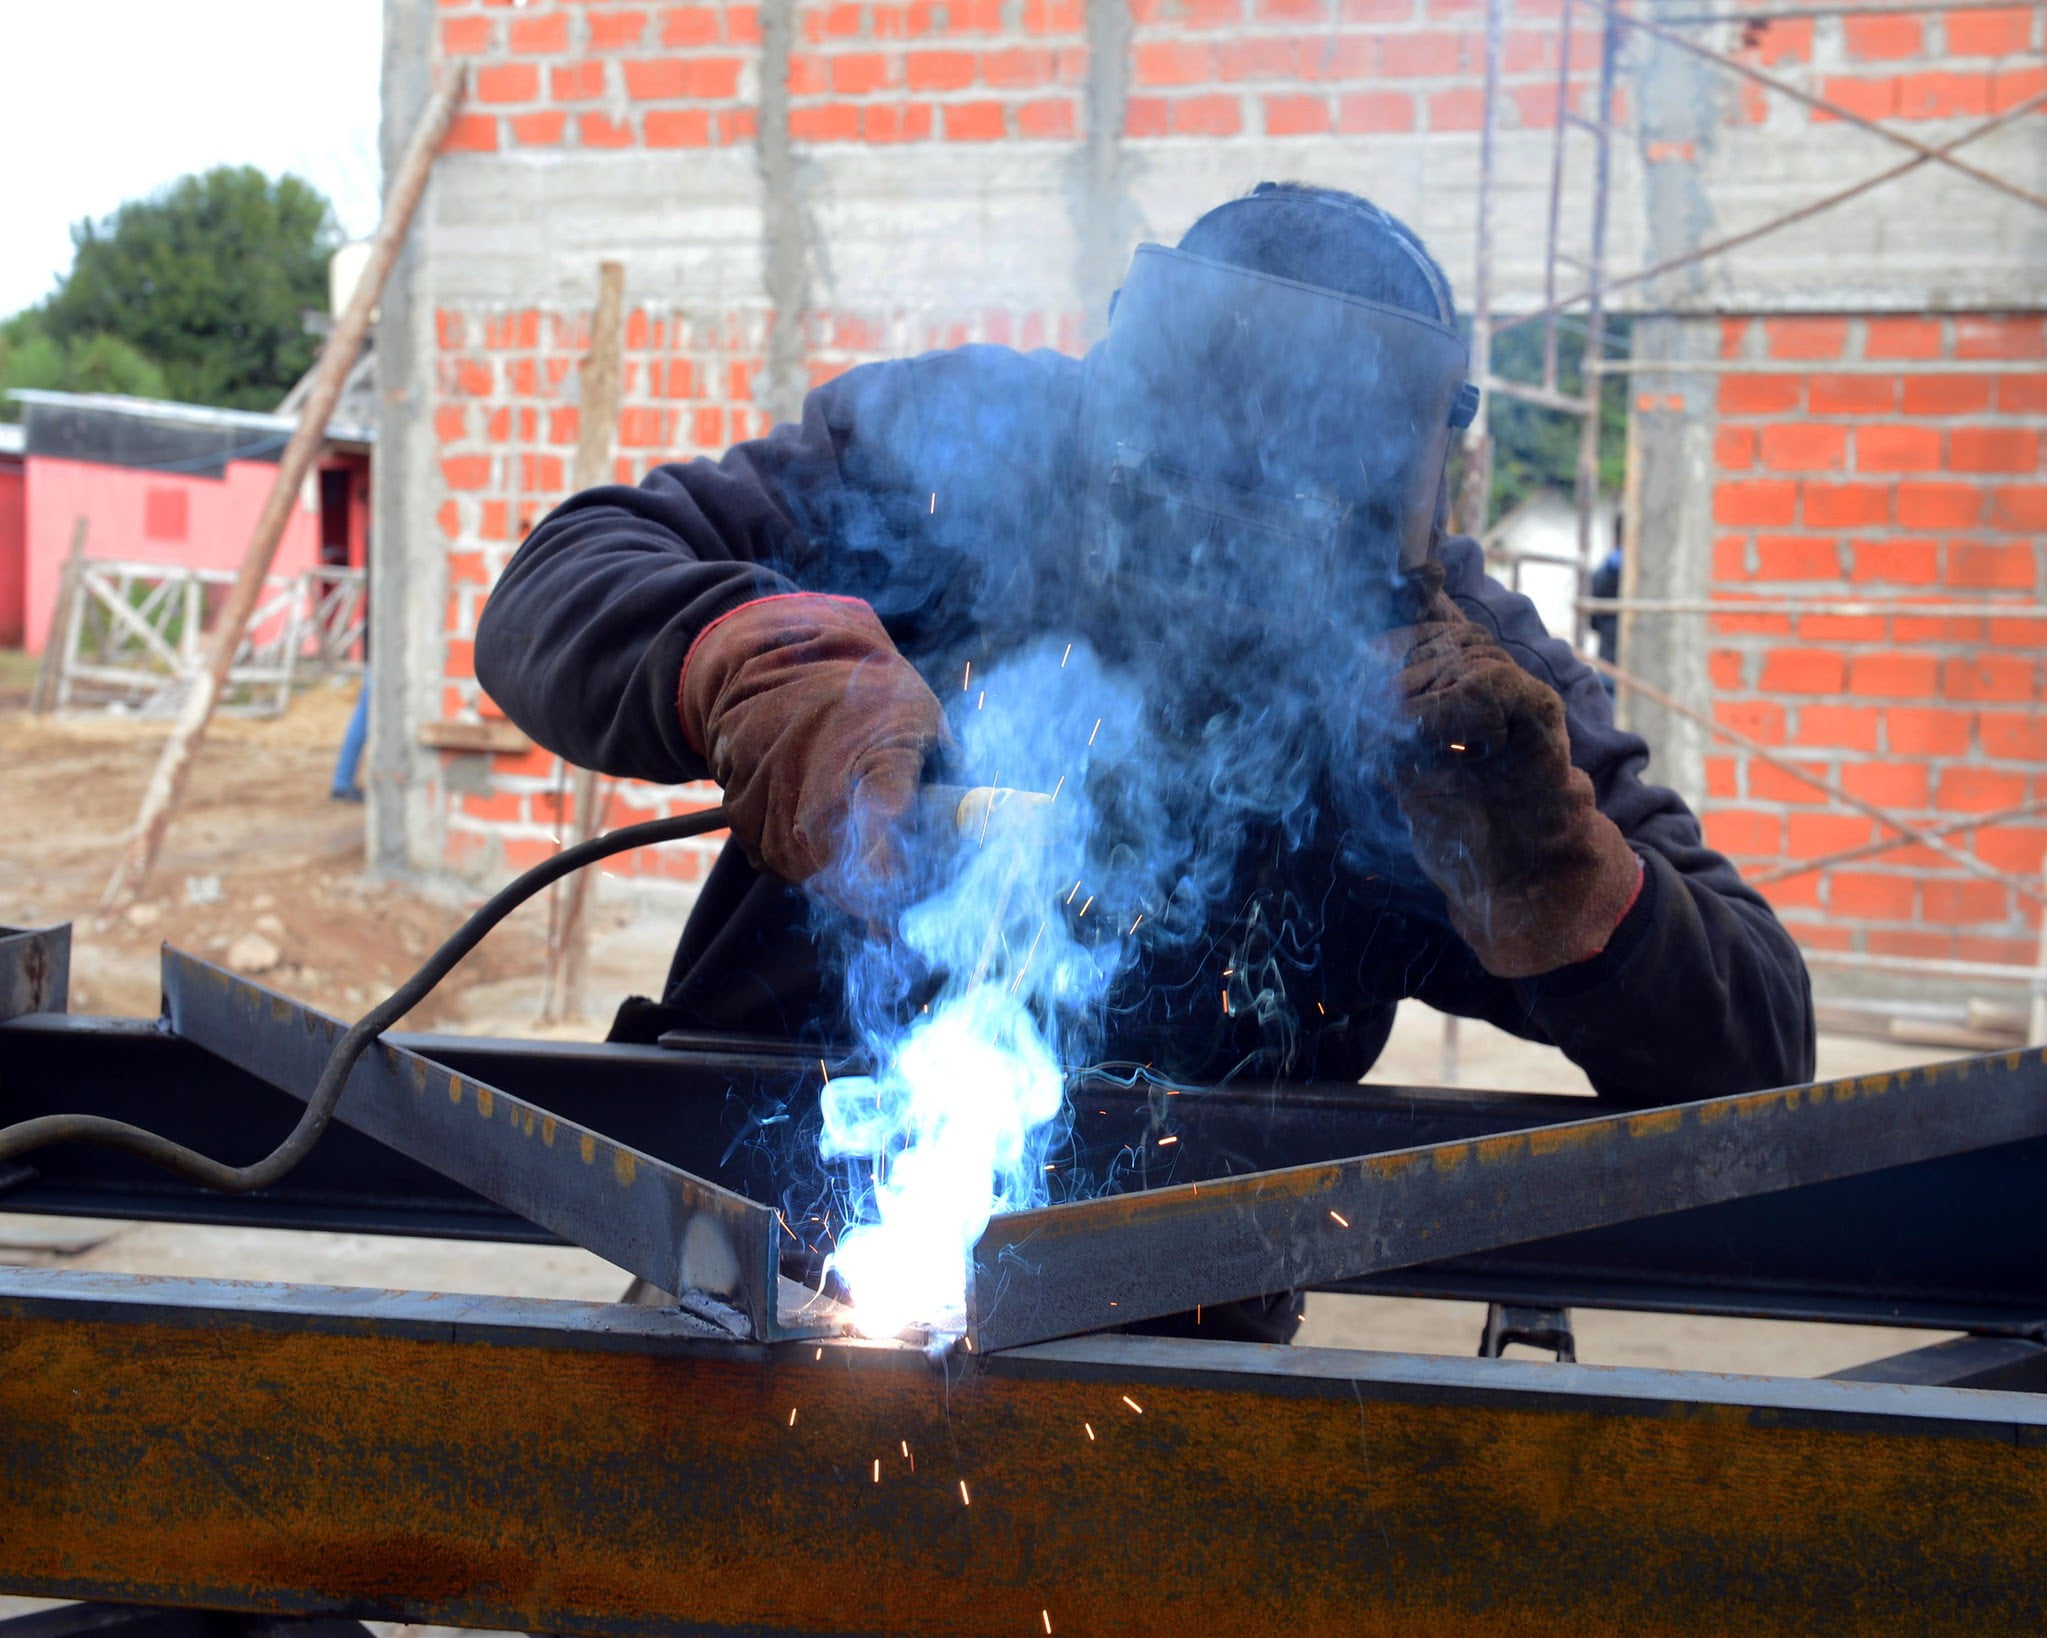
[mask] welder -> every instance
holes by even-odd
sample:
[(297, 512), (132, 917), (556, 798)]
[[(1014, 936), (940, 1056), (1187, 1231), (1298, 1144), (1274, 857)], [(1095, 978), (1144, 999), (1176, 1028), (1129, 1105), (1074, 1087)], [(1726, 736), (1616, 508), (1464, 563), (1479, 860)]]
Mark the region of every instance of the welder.
[[(1814, 1071), (1810, 990), (1796, 946), (1672, 792), (1645, 782), (1646, 743), (1616, 727), (1602, 686), (1524, 599), (1486, 577), (1478, 543), (1445, 534), (1445, 460), (1476, 402), (1446, 278), (1409, 228), (1357, 195), (1270, 182), (1203, 215), (1174, 248), (1140, 248), (1099, 343), (1083, 358), (978, 345), (859, 367), (809, 392), (800, 421), (726, 451), (572, 497), (532, 531), (493, 590), (477, 631), (478, 678), (510, 717), (552, 752), (616, 777), (721, 784), (734, 829), (688, 921), (663, 995), (622, 1010), (614, 1035), (649, 1040), (666, 1028), (793, 1035), (830, 1028), (834, 976), (817, 936), (822, 902), (886, 893), (892, 845), (949, 738), (941, 699), (1034, 641), (1073, 640), (1147, 682), (1161, 757), (1202, 774), (1190, 806), (1242, 781), (1196, 760), (1220, 724), (1269, 724), (1291, 781), (1286, 814), (1230, 813), (1230, 869), (1197, 895), (1206, 924), (1133, 962), (1109, 1008), (1104, 1051), (1194, 1082), (1253, 1077), (1354, 1081), (1375, 1061), (1403, 997), (1561, 1047), (1605, 1098), (1639, 1106), (1803, 1081)], [(1249, 964), (1264, 974), (1255, 1005), (1228, 1005)]]

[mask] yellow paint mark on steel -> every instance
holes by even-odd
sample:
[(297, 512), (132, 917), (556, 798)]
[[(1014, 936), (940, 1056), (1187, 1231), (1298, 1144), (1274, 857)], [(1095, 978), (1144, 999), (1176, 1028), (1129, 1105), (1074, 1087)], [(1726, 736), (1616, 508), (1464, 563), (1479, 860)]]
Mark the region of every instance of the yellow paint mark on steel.
[(459, 1076), (451, 1076), (448, 1083), (448, 1094), (452, 1103), (459, 1106), (463, 1100), (463, 1085)]
[(1470, 1145), (1466, 1143), (1442, 1145), (1434, 1151), (1434, 1169), (1443, 1172), (1452, 1171), (1470, 1158)]
[(487, 1120), (491, 1118), (494, 1105), (492, 1090), (487, 1086), (480, 1084), (476, 1090), (476, 1099), (477, 1111), (480, 1117)]
[(1734, 1111), (1727, 1102), (1720, 1100), (1702, 1103), (1696, 1107), (1699, 1122), (1702, 1126), (1717, 1124), (1726, 1120)]
[(548, 1116), (541, 1119), (540, 1130), (541, 1139), (544, 1145), (551, 1147), (554, 1143), (556, 1131), (556, 1122), (552, 1116)]
[(1627, 1121), (1627, 1130), (1632, 1138), (1645, 1138), (1668, 1135), (1680, 1130), (1683, 1120), (1682, 1109), (1673, 1108), (1649, 1112), (1629, 1117)]
[(585, 1164), (593, 1164), (595, 1157), (595, 1140), (593, 1135), (586, 1133), (580, 1137), (580, 1157)]
[(635, 1155), (628, 1151), (619, 1149), (613, 1151), (612, 1162), (615, 1180), (621, 1185), (629, 1186), (635, 1182), (637, 1168)]

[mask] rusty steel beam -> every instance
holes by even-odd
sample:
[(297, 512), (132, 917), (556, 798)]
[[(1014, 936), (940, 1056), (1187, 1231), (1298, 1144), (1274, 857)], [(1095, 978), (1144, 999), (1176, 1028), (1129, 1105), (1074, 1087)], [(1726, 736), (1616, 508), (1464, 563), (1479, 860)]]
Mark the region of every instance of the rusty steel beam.
[[(775, 1334), (781, 1297), (777, 1261), (779, 1228), (773, 1210), (534, 1104), (381, 1040), (356, 1063), (335, 1112), (337, 1120), (651, 1283), (715, 1311), (740, 1334), (761, 1339)], [(308, 1098), (345, 1026), (325, 1014), (166, 946), (163, 955), (164, 1018), (173, 1033), (299, 1099)]]
[(1293, 1288), (1307, 1288), (2047, 1135), (2047, 1051), (2028, 1049), (1867, 1076), (1685, 1104), (1006, 1214), (993, 1219), (975, 1247), (969, 1318), (975, 1345), (993, 1351)]
[(1107, 1336), (941, 1365), (893, 1344), (735, 1344), (655, 1311), (582, 1304), (145, 1280), (47, 1270), (0, 1270), (0, 1591), (187, 1607), (320, 1614), (620, 1638), (674, 1632), (849, 1634), (1358, 1634), (1884, 1630), (1906, 1611), (1915, 1632), (2037, 1631), (2047, 1610), (2047, 1401), (2028, 1395)]

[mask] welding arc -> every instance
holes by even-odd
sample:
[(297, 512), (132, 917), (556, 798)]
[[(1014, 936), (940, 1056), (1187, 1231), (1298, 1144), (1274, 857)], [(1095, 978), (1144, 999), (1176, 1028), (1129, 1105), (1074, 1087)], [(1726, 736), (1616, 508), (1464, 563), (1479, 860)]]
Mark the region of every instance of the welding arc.
[(571, 846), (520, 874), (476, 910), (408, 979), (340, 1036), (295, 1128), (270, 1154), (247, 1166), (231, 1167), (142, 1127), (104, 1117), (82, 1114), (40, 1116), (0, 1129), (0, 1163), (59, 1142), (87, 1142), (122, 1150), (203, 1186), (230, 1193), (248, 1192), (276, 1184), (307, 1155), (328, 1125), (350, 1072), (368, 1045), (421, 1002), (482, 939), (520, 905), (557, 880), (604, 858), (650, 845), (698, 836), (729, 827), (723, 807), (635, 824)]

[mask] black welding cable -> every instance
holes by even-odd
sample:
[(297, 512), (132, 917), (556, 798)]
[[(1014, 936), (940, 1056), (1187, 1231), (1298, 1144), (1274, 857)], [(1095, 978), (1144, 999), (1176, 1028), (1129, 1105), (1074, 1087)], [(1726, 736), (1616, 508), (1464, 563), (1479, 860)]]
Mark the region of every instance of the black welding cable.
[(0, 1164), (58, 1142), (88, 1142), (123, 1150), (192, 1181), (225, 1192), (248, 1192), (277, 1183), (310, 1151), (328, 1124), (350, 1071), (367, 1046), (423, 1000), (456, 965), (515, 908), (561, 877), (611, 856), (645, 846), (697, 836), (729, 827), (723, 807), (688, 815), (641, 822), (571, 846), (519, 875), (474, 912), (402, 985), (348, 1029), (337, 1042), (295, 1128), (269, 1155), (247, 1166), (231, 1167), (141, 1127), (104, 1117), (82, 1114), (41, 1116), (0, 1129)]

